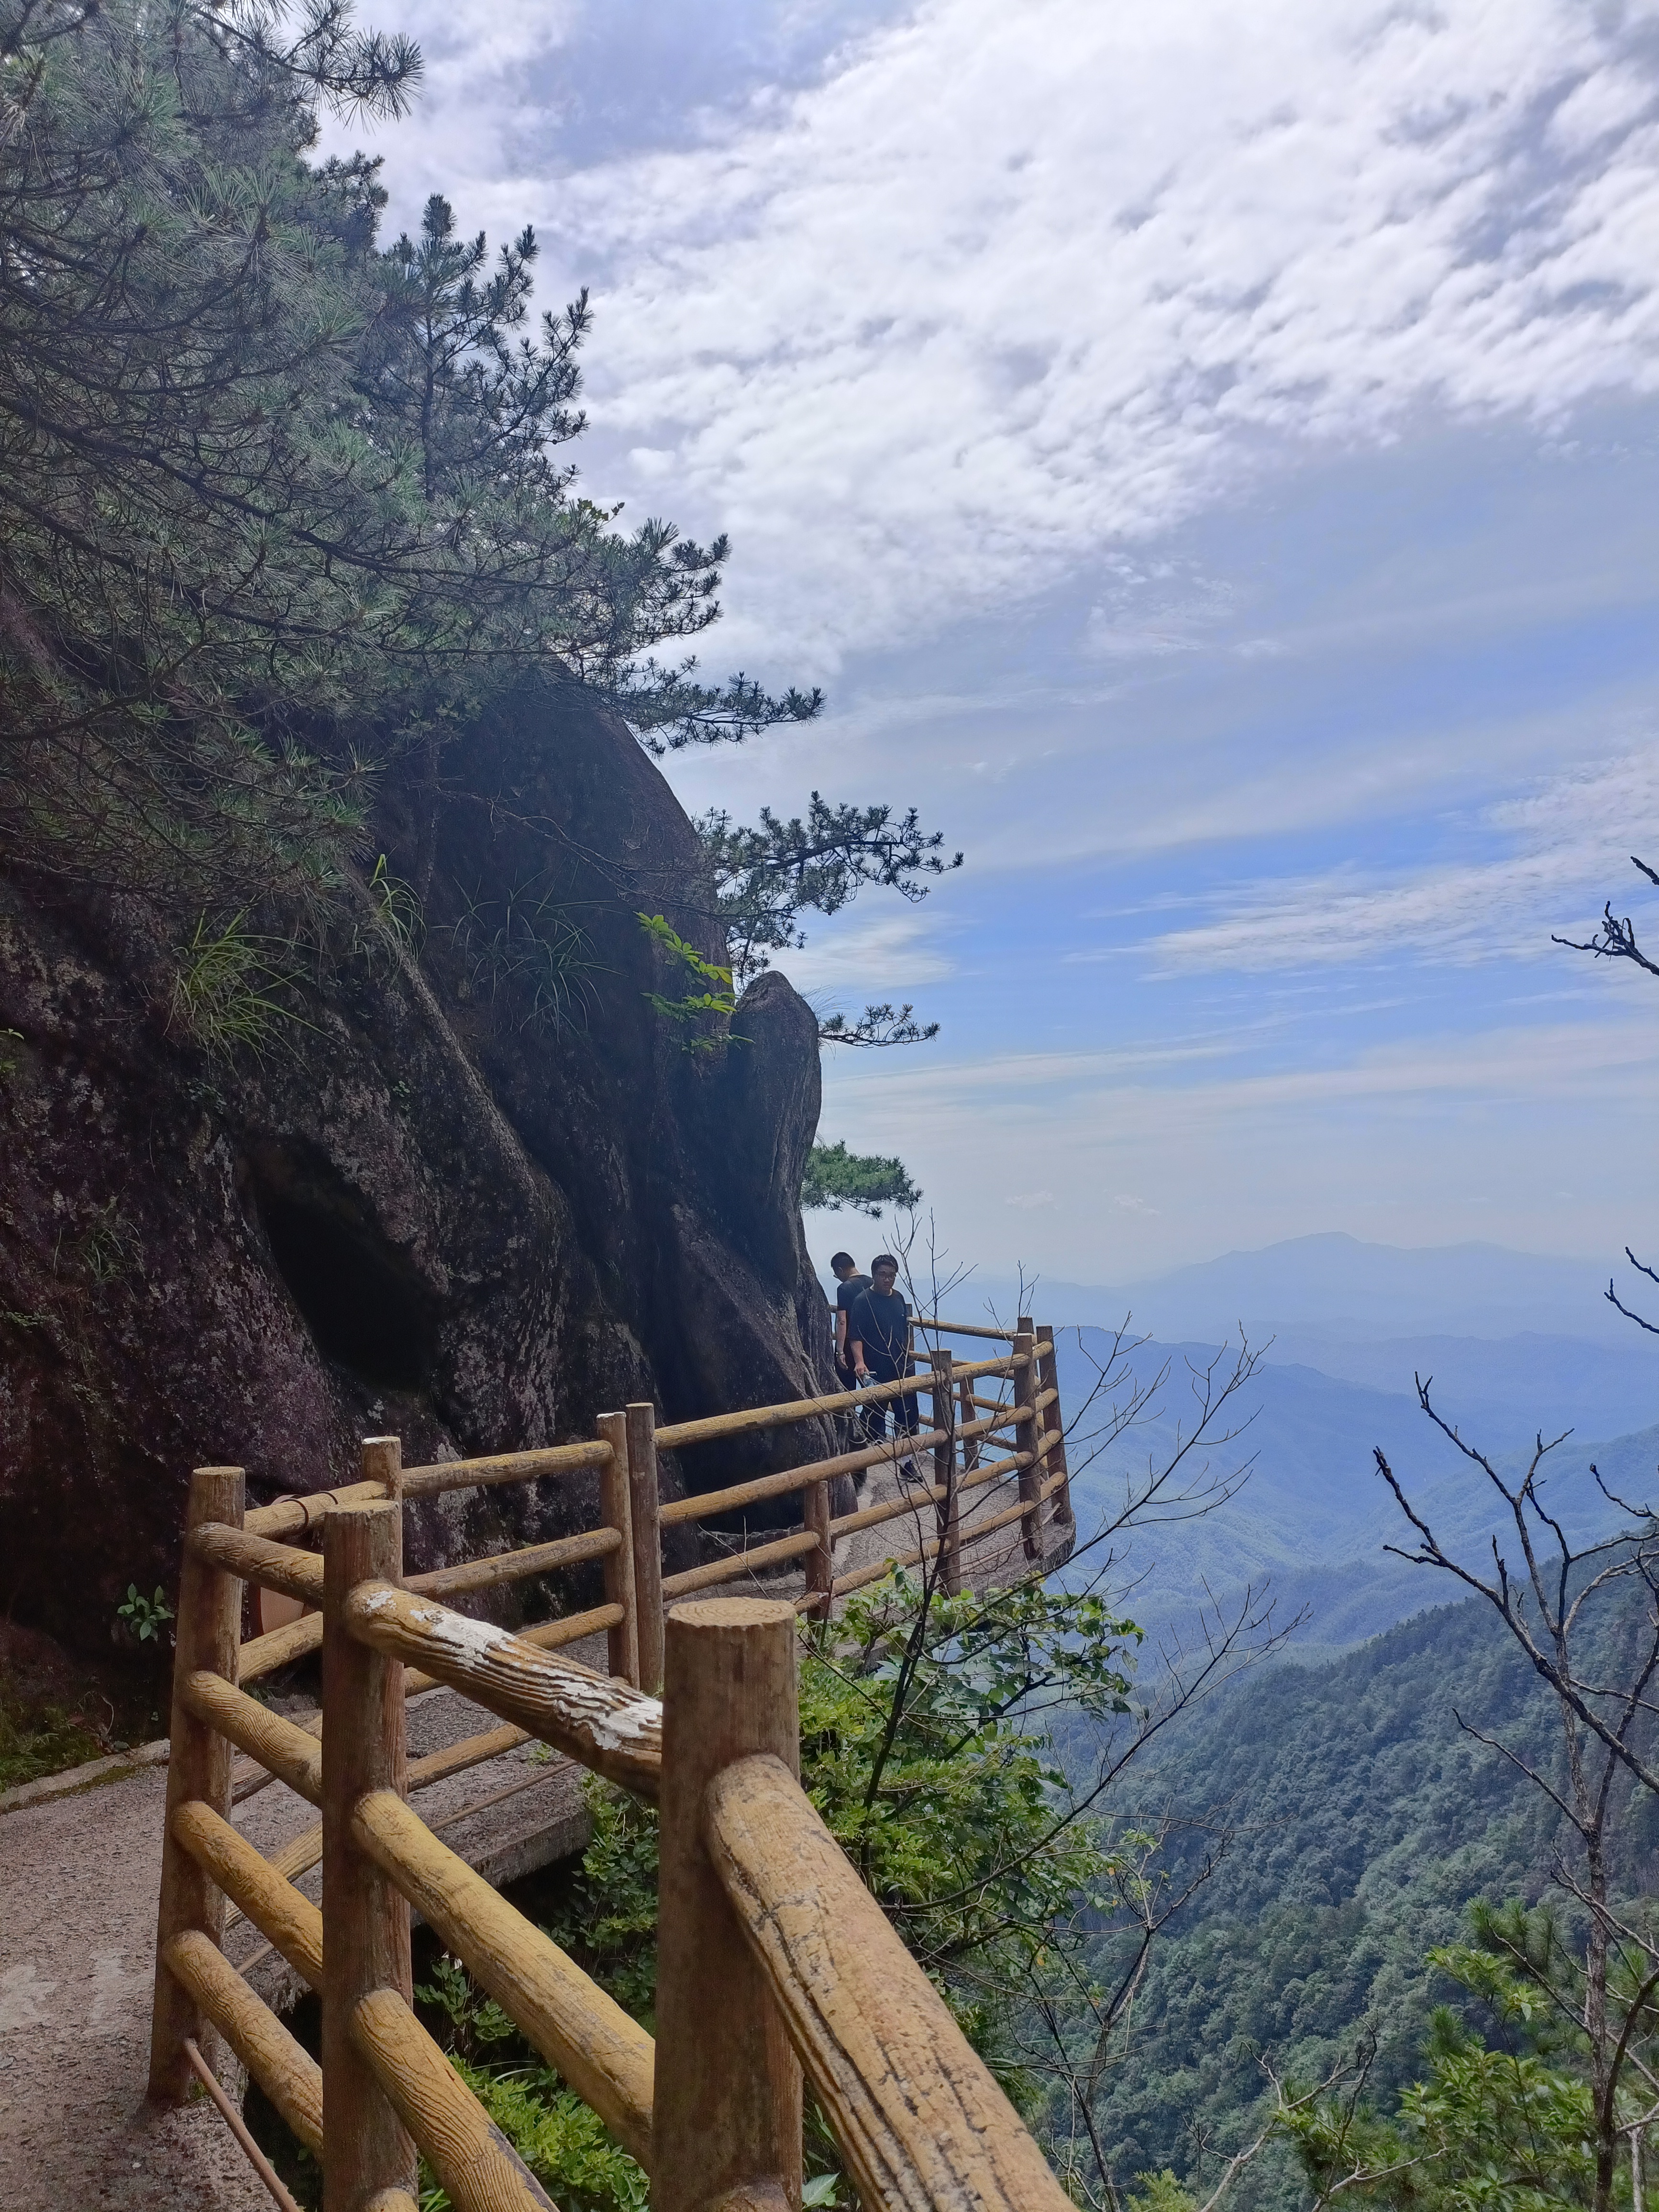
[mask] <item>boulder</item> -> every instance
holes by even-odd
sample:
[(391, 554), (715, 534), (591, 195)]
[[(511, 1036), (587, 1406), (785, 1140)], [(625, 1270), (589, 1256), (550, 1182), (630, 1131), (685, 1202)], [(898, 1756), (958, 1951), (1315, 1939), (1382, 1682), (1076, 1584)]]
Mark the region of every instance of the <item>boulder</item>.
[[(721, 943), (694, 828), (627, 728), (574, 684), (525, 684), (442, 753), (406, 762), (388, 778), (376, 823), (380, 877), (418, 895), (421, 921), (403, 942), (376, 924), (376, 886), (328, 957), (264, 946), (290, 1012), (258, 1047), (210, 1054), (174, 1019), (169, 994), (195, 921), (148, 903), (0, 872), (0, 1546), (9, 1612), (78, 1644), (103, 1641), (126, 1584), (172, 1584), (188, 1469), (198, 1463), (242, 1464), (254, 1500), (350, 1480), (362, 1434), (399, 1433), (408, 1464), (588, 1436), (599, 1411), (650, 1397), (665, 1421), (834, 1389), (826, 1316), (803, 1242), (798, 1194), (820, 1105), (816, 1022), (782, 976), (763, 975), (740, 1000), (726, 1038), (663, 1016), (650, 1002), (696, 988), (653, 943), (637, 916), (660, 913), (711, 958)], [(454, 1494), (411, 1516), (411, 1564), (430, 1565), (477, 1547), (592, 1524), (592, 1480)], [(699, 1488), (833, 1448), (817, 1422), (665, 1473)]]

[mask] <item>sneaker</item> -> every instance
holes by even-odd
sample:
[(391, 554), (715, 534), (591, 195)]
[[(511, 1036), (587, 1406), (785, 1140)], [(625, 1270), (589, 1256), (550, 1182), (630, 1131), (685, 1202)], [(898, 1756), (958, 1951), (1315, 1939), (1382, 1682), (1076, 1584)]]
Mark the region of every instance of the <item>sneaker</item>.
[(919, 1482), (923, 1479), (914, 1456), (908, 1456), (899, 1464), (898, 1474), (901, 1484), (908, 1485)]

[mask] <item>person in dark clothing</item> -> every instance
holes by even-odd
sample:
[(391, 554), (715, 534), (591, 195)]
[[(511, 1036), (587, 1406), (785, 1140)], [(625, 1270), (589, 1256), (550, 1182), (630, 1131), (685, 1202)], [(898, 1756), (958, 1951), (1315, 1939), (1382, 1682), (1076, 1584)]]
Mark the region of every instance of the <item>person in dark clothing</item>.
[(844, 1389), (853, 1389), (855, 1379), (851, 1360), (848, 1329), (851, 1310), (859, 1295), (871, 1285), (871, 1276), (859, 1272), (852, 1255), (842, 1250), (834, 1255), (830, 1264), (836, 1279), (834, 1358), (836, 1372)]
[[(872, 1263), (872, 1285), (855, 1297), (848, 1320), (848, 1344), (854, 1373), (860, 1381), (890, 1382), (904, 1378), (908, 1373), (908, 1305), (896, 1291), (897, 1261), (891, 1255), (880, 1255)], [(892, 1400), (896, 1432), (915, 1436), (918, 1426), (915, 1397), (912, 1395)], [(869, 1407), (866, 1418), (872, 1440), (885, 1435), (884, 1407)], [(915, 1460), (906, 1457), (900, 1472), (907, 1475), (915, 1474)]]

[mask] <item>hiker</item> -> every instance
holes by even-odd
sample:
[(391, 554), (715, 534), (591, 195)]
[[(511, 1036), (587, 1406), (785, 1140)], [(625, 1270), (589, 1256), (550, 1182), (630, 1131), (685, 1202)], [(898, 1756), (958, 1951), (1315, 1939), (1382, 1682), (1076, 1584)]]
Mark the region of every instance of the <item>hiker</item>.
[(830, 1264), (838, 1285), (836, 1298), (834, 1359), (836, 1374), (844, 1389), (853, 1389), (855, 1381), (849, 1349), (848, 1322), (851, 1309), (860, 1294), (871, 1286), (871, 1276), (860, 1272), (852, 1255), (842, 1250), (834, 1255)]
[[(905, 1378), (908, 1372), (908, 1306), (896, 1287), (899, 1263), (890, 1255), (879, 1255), (872, 1261), (872, 1285), (854, 1299), (848, 1321), (848, 1346), (854, 1374), (859, 1381), (891, 1382)], [(915, 1395), (912, 1393), (892, 1400), (896, 1433), (915, 1437), (918, 1427)], [(884, 1407), (879, 1405), (866, 1409), (866, 1420), (872, 1442), (885, 1436)], [(913, 1457), (906, 1457), (899, 1469), (902, 1475), (911, 1478), (917, 1473)]]

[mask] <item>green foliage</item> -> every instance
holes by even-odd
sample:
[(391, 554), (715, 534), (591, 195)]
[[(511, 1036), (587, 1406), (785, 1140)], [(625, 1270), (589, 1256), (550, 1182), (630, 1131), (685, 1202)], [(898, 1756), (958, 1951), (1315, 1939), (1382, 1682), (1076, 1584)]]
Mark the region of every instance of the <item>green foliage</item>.
[(430, 1981), (416, 1986), (416, 1998), (440, 2014), (444, 2023), (444, 2040), (451, 2053), (465, 2062), (476, 2061), (488, 2046), (504, 2041), (519, 2033), (513, 2021), (494, 2000), (479, 1995), (460, 1962), (447, 1954), (435, 1960)]
[[(1559, 2021), (1530, 1977), (1516, 1972), (1510, 1960), (1474, 1944), (1441, 1947), (1432, 1961), (1489, 2006), (1505, 2039), (1495, 2050), (1449, 2007), (1435, 2010), (1426, 2048), (1429, 2075), (1403, 2091), (1395, 2118), (1382, 2118), (1361, 2097), (1325, 2097), (1287, 2114), (1283, 2124), (1297, 2151), (1309, 2182), (1321, 2199), (1338, 2187), (1344, 2197), (1413, 2212), (1576, 2212), (1595, 2202), (1595, 2134), (1591, 2085), (1565, 2057)], [(1510, 1907), (1509, 1919), (1528, 1919), (1520, 1907)]]
[(304, 1026), (293, 1003), (292, 943), (249, 929), (246, 908), (222, 923), (210, 924), (205, 914), (199, 917), (190, 941), (174, 951), (175, 969), (168, 1001), (169, 1025), (189, 1037), (213, 1058), (229, 1062), (244, 1051), (258, 1060), (295, 1025)]
[(1135, 2177), (1141, 2186), (1125, 2199), (1127, 2212), (1196, 2212), (1196, 2201), (1168, 2167), (1155, 2172), (1145, 2172)]
[(174, 1618), (173, 1609), (166, 1603), (164, 1589), (158, 1585), (151, 1597), (146, 1597), (131, 1583), (125, 1600), (117, 1608), (117, 1618), (125, 1623), (140, 1644), (161, 1640), (167, 1624)]
[(898, 1158), (851, 1155), (844, 1141), (814, 1143), (810, 1152), (801, 1196), (803, 1209), (835, 1211), (845, 1208), (876, 1217), (888, 1206), (913, 1209), (920, 1205), (922, 1195)]
[[(1500, 1983), (1482, 1986), (1476, 1953), (1564, 1976), (1562, 1923), (1547, 1953), (1540, 1919), (1482, 1900), (1540, 1895), (1559, 1845), (1556, 1812), (1514, 1766), (1476, 1742), (1455, 1717), (1509, 1741), (1545, 1776), (1560, 1778), (1555, 1702), (1482, 1604), (1468, 1602), (1423, 1614), (1324, 1667), (1282, 1666), (1261, 1674), (1161, 1753), (1141, 1774), (1140, 1798), (1176, 1810), (1163, 1857), (1172, 1885), (1182, 1888), (1220, 1849), (1220, 1864), (1153, 1947), (1127, 2037), (1104, 2075), (1094, 2111), (1109, 2164), (1121, 2173), (1172, 2171), (1203, 2201), (1226, 2158), (1255, 2136), (1275, 2103), (1261, 2060), (1288, 2082), (1319, 2083), (1370, 2045), (1365, 2109), (1393, 2128), (1431, 2049), (1437, 2009), (1450, 1997), (1465, 2031), (1490, 2030), (1494, 2051), (1523, 2048), (1517, 2027), (1492, 2005)], [(1225, 2212), (1300, 2212), (1309, 2183), (1286, 2133), (1235, 2181)], [(1616, 1896), (1647, 1890), (1659, 1834), (1659, 1810), (1636, 1798), (1610, 1867)], [(1547, 2030), (1534, 1993), (1528, 2054), (1544, 2069), (1578, 2077), (1579, 2060)], [(1108, 1985), (1124, 1965), (1127, 1939), (1110, 1935), (1091, 1947), (1090, 1967)], [(1622, 1629), (1610, 1614), (1586, 1645), (1596, 1666), (1615, 1666)], [(1629, 1962), (1620, 1960), (1614, 1990), (1628, 1982)]]
[[(1547, 1692), (1475, 1605), (1428, 1613), (1322, 1668), (1283, 1665), (1258, 1675), (1156, 1756), (1140, 1778), (1139, 1800), (1176, 1808), (1163, 1863), (1177, 1893), (1221, 1850), (1220, 1864), (1152, 1948), (1133, 2026), (1102, 2079), (1095, 2114), (1111, 2165), (1123, 2173), (1172, 2170), (1204, 2197), (1223, 2160), (1252, 2137), (1273, 2103), (1260, 2063), (1265, 2053), (1282, 2077), (1317, 2082), (1349, 2057), (1362, 2034), (1376, 2038), (1368, 2090), (1385, 2112), (1417, 2076), (1436, 2003), (1447, 1993), (1425, 1960), (1433, 1948), (1458, 1940), (1470, 1899), (1535, 1888), (1548, 1865), (1553, 1824), (1518, 1775), (1461, 1731), (1452, 1712), (1547, 1753), (1554, 1723)], [(1295, 2212), (1305, 2202), (1304, 2177), (1284, 2142), (1242, 2174), (1227, 2200), (1227, 2212)], [(1133, 1937), (1112, 1935), (1091, 1947), (1091, 1969), (1109, 1987), (1126, 1968)]]
[(699, 548), (657, 520), (623, 534), (612, 511), (574, 495), (557, 452), (580, 428), (574, 358), (588, 325), (585, 300), (526, 334), (536, 240), (524, 230), (486, 272), (484, 240), (459, 241), (442, 198), (429, 201), (418, 239), (376, 250), (383, 191), (373, 159), (308, 161), (323, 110), (398, 113), (420, 75), (409, 42), (356, 33), (340, 0), (40, 0), (7, 13), (0, 165), (0, 503), (7, 615), (0, 649), (0, 836), (35, 865), (216, 911), (266, 903), (317, 926), (349, 893), (380, 763), (440, 720), (532, 669), (596, 685), (657, 742), (708, 741), (816, 713), (816, 698), (770, 699), (744, 681), (713, 690), (646, 656), (713, 622), (723, 542)]
[(575, 920), (569, 904), (538, 874), (491, 895), (481, 885), (475, 896), (461, 892), (464, 911), (451, 927), (452, 941), (467, 961), (467, 990), (492, 1000), (509, 991), (523, 1011), (520, 1027), (549, 1030), (574, 1025), (591, 1002), (594, 977), (604, 972), (588, 933)]
[(658, 1830), (656, 1812), (598, 1777), (586, 1776), (583, 1782), (592, 1822), (592, 1835), (569, 1898), (546, 1923), (546, 1931), (635, 2019), (649, 2026), (655, 2008)]
[[(434, 2027), (459, 2076), (565, 2212), (646, 2212), (648, 2185), (642, 2169), (611, 2140), (600, 2120), (525, 2043), (511, 2018), (492, 2000), (478, 1992), (458, 1960), (441, 1954), (415, 1994), (420, 2003), (438, 2016)], [(447, 2212), (451, 2200), (422, 2162), (422, 2212)]]
[(731, 1039), (726, 1032), (701, 1025), (729, 1018), (735, 1008), (732, 968), (708, 961), (660, 915), (639, 913), (636, 917), (644, 933), (671, 961), (708, 988), (674, 999), (653, 991), (643, 994), (660, 1018), (692, 1032), (683, 1039), (683, 1050), (701, 1054), (718, 1050)]
[(890, 806), (831, 805), (813, 792), (806, 817), (784, 820), (763, 807), (757, 827), (738, 827), (724, 810), (711, 811), (697, 825), (715, 878), (718, 912), (729, 930), (736, 970), (745, 978), (769, 965), (769, 953), (804, 944), (799, 917), (808, 909), (831, 915), (850, 902), (866, 884), (893, 889), (913, 903), (927, 895), (927, 878), (960, 867), (963, 856), (942, 857), (943, 833), (924, 833), (914, 808), (897, 819)]
[[(544, 2064), (533, 2063), (496, 2069), (453, 2059), (458, 2074), (563, 2212), (647, 2212), (649, 2181), (643, 2169), (613, 2142), (595, 2114)], [(420, 2191), (421, 2212), (447, 2212), (450, 2201), (441, 2187), (428, 2185)]]
[[(1066, 1783), (1048, 1753), (1042, 1715), (1061, 1705), (1097, 1717), (1126, 1710), (1133, 1625), (1112, 1618), (1098, 1598), (1049, 1591), (1038, 1585), (925, 1603), (921, 1583), (902, 1571), (854, 1597), (835, 1623), (803, 1632), (800, 1676), (802, 1784), (900, 1934), (947, 1998), (972, 2040), (1024, 2094), (1008, 2053), (1019, 1984), (1038, 1951), (1079, 1943), (1078, 1919), (1109, 1883), (1121, 1856), (1103, 1851), (1093, 1824), (1069, 1819)], [(588, 1784), (595, 1830), (578, 1881), (547, 1931), (636, 2017), (648, 2021), (655, 1994), (656, 1816), (604, 1783)]]
[(82, 1713), (53, 1702), (32, 1707), (15, 1699), (0, 1686), (0, 1789), (15, 1788), (102, 1756), (111, 1747)]
[(820, 1043), (843, 1044), (867, 1048), (884, 1048), (932, 1040), (939, 1031), (939, 1023), (919, 1024), (913, 1018), (914, 1008), (909, 1002), (896, 1007), (891, 1002), (867, 1003), (861, 1016), (853, 1018), (838, 1011), (819, 1019)]
[(1036, 1954), (1075, 1946), (1077, 1913), (1099, 1907), (1115, 1863), (1092, 1822), (1068, 1819), (1068, 1789), (1050, 1751), (1042, 1715), (1060, 1706), (1088, 1719), (1126, 1712), (1138, 1628), (1109, 1614), (1101, 1600), (1026, 1583), (987, 1595), (927, 1596), (915, 1577), (902, 1571), (849, 1599), (841, 1616), (809, 1630), (801, 1670), (802, 1776), (812, 1801), (911, 1950), (941, 1988), (970, 2039), (994, 2065), (1008, 2066), (1012, 2008)]

